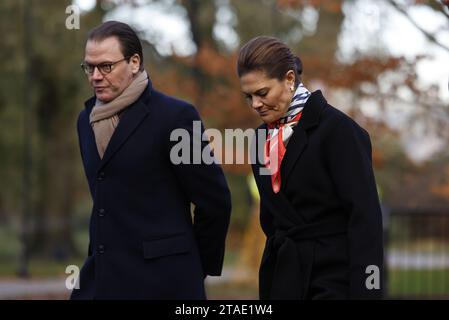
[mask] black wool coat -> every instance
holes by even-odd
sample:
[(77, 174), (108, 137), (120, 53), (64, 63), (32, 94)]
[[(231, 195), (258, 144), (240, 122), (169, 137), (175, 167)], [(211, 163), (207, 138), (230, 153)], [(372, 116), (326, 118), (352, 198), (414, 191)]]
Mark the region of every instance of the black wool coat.
[[(281, 164), (281, 190), (276, 195), (272, 189), (270, 176), (261, 174), (261, 161), (253, 161), (253, 170), (261, 198), (260, 221), (267, 239), (259, 274), (261, 299), (377, 299), (382, 297), (383, 250), (382, 217), (372, 166), (371, 145), (368, 133), (349, 117), (327, 103), (321, 92), (316, 90), (306, 103), (301, 117), (288, 143), (285, 156)], [(266, 124), (257, 129), (266, 131)]]
[[(205, 299), (204, 278), (208, 275), (221, 275), (225, 245), (225, 239), (230, 217), (231, 206), (230, 193), (222, 170), (217, 164), (173, 164), (169, 154), (176, 142), (169, 139), (173, 129), (185, 129), (191, 139), (193, 135), (193, 121), (200, 121), (199, 115), (192, 105), (165, 95), (153, 89), (151, 83), (137, 101), (126, 108), (101, 160), (98, 154), (94, 134), (89, 121), (89, 116), (95, 102), (95, 97), (87, 101), (85, 109), (80, 112), (77, 125), (81, 155), (93, 202), (89, 232), (90, 239), (88, 255), (80, 274), (80, 289), (72, 291), (72, 299)], [(196, 206), (192, 217), (191, 202)]]

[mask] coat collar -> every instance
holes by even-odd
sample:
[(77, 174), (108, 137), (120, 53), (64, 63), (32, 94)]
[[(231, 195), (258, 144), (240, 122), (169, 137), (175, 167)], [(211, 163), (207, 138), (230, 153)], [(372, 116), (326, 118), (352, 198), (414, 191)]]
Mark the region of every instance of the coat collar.
[[(291, 172), (307, 145), (308, 141), (308, 131), (319, 124), (320, 116), (328, 103), (320, 90), (313, 92), (305, 104), (301, 118), (297, 125), (293, 129), (294, 131), (288, 143), (287, 149), (281, 165), (281, 191), (285, 189), (285, 185), (289, 178)], [(270, 175), (260, 176), (262, 187), (266, 189), (265, 191), (272, 195), (276, 195), (272, 190)], [(262, 125), (260, 128), (266, 129), (267, 125)]]
[(286, 183), (290, 174), (290, 173), (298, 159), (307, 145), (308, 140), (307, 131), (318, 125), (320, 116), (327, 103), (327, 102), (320, 91), (315, 91), (308, 99), (303, 110), (302, 116), (297, 126), (294, 127), (292, 136), (289, 141), (281, 168), (281, 180)]
[[(148, 86), (136, 102), (135, 102), (125, 109), (125, 111), (121, 117), (118, 125), (113, 134), (102, 159), (100, 160), (96, 146), (95, 137), (91, 126), (89, 123), (89, 130), (91, 131), (90, 138), (94, 140), (90, 142), (95, 146), (96, 157), (99, 161), (98, 170), (99, 172), (104, 167), (126, 141), (128, 138), (148, 115), (151, 111), (150, 103), (151, 95), (153, 90), (151, 81), (149, 80)], [(97, 98), (95, 96), (85, 101), (85, 106), (88, 116), (88, 120)]]
[(318, 91), (313, 92), (307, 101), (303, 110), (303, 113), (298, 125), (305, 130), (307, 130), (317, 125), (318, 125), (320, 116), (323, 110), (327, 104), (327, 102), (322, 93), (321, 90), (316, 90)]

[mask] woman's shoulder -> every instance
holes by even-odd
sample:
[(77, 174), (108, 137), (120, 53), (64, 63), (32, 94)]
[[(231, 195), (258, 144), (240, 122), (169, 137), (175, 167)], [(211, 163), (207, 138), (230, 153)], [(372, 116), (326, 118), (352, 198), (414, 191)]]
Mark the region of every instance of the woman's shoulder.
[(336, 107), (328, 103), (326, 103), (326, 107), (325, 107), (321, 116), (321, 120), (335, 124), (341, 122), (351, 123), (355, 121), (348, 115)]
[(368, 132), (358, 123), (351, 117), (347, 114), (335, 107), (329, 104), (328, 103), (326, 107), (323, 111), (321, 119), (322, 124), (335, 134), (342, 131), (345, 132), (352, 132), (356, 134), (368, 135)]

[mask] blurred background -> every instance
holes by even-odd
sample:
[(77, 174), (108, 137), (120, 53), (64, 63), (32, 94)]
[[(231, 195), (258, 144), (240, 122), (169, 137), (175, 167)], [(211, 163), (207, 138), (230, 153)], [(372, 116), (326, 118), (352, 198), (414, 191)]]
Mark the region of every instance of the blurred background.
[[(435, 0), (168, 0), (76, 0), (1, 0), (0, 5), (0, 265), (0, 299), (66, 299), (70, 293), (65, 287), (67, 265), (81, 266), (87, 253), (89, 220), (91, 201), (80, 158), (76, 132), (77, 115), (92, 92), (80, 67), (88, 30), (106, 20), (118, 20), (128, 23), (138, 31), (143, 42), (145, 66), (156, 88), (192, 103), (198, 108), (207, 128), (256, 128), (259, 124), (258, 118), (244, 102), (236, 72), (237, 49), (251, 38), (261, 34), (275, 36), (285, 41), (302, 60), (304, 65), (303, 83), (311, 90), (321, 89), (329, 102), (351, 116), (370, 133), (373, 146), (374, 169), (383, 210), (387, 273), (387, 299), (449, 299), (449, 11), (443, 2)], [(207, 278), (208, 296), (212, 299), (257, 299), (257, 273), (264, 241), (258, 220), (258, 196), (252, 179), (249, 165), (223, 165), (233, 195), (233, 210), (222, 277)]]

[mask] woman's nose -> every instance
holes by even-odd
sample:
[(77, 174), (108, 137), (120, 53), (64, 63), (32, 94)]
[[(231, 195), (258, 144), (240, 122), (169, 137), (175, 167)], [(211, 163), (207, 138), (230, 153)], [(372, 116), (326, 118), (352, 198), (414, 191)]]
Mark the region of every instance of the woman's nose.
[(258, 109), (262, 107), (263, 105), (262, 101), (259, 98), (255, 97), (252, 100), (252, 106), (254, 109)]

